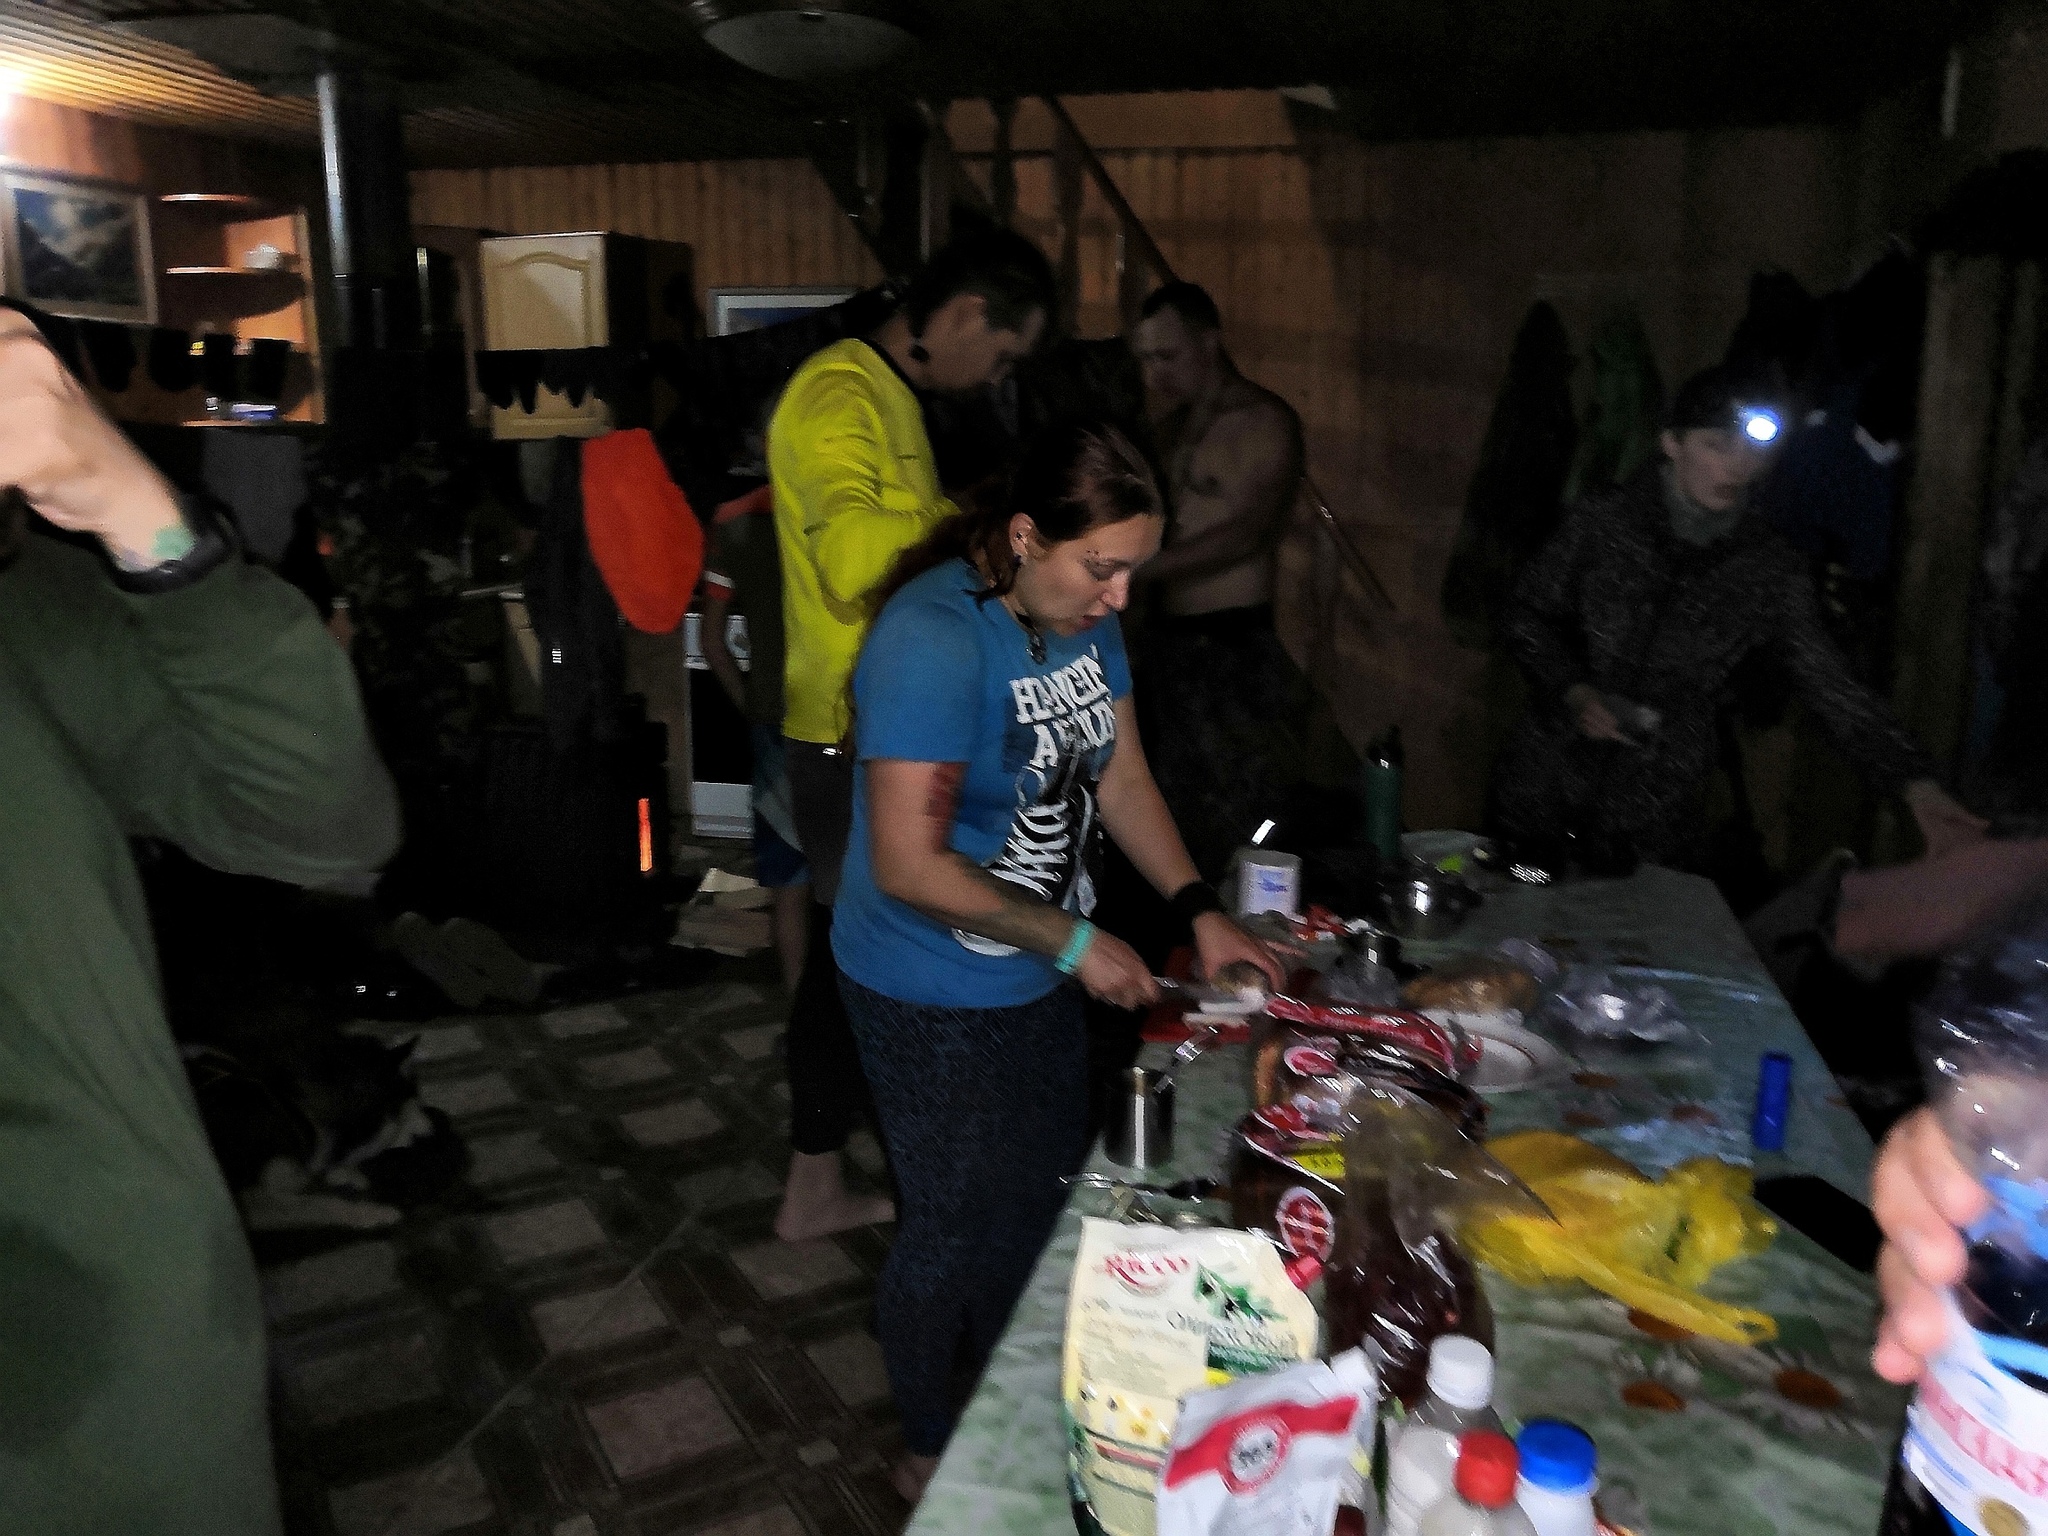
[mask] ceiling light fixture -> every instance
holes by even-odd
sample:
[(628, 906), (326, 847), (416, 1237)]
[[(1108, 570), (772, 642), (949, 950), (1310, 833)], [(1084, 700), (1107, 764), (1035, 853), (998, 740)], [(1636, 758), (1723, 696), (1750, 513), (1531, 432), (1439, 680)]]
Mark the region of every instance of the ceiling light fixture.
[(889, 62), (918, 41), (921, 18), (908, 0), (691, 0), (690, 9), (708, 44), (746, 67), (781, 79), (801, 81), (861, 73)]

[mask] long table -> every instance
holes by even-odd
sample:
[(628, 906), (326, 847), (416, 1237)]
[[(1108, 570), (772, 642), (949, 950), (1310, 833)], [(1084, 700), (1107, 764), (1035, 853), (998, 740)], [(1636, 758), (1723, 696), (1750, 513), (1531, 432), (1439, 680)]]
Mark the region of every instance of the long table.
[[(1646, 1536), (1872, 1533), (1905, 1399), (1868, 1369), (1876, 1301), (1872, 1283), (1788, 1227), (1765, 1254), (1730, 1265), (1716, 1276), (1711, 1294), (1770, 1312), (1780, 1325), (1775, 1343), (1748, 1349), (1638, 1328), (1622, 1305), (1581, 1288), (1528, 1291), (1485, 1276), (1497, 1321), (1500, 1407), (1511, 1419), (1553, 1415), (1581, 1424), (1597, 1440), (1607, 1513)], [(1482, 948), (1505, 936), (1536, 938), (1575, 961), (1624, 965), (1669, 987), (1705, 1045), (1678, 1058), (1619, 1073), (1611, 1063), (1577, 1081), (1493, 1098), (1492, 1131), (1565, 1127), (1653, 1172), (1698, 1154), (1749, 1161), (1748, 1127), (1759, 1055), (1777, 1049), (1794, 1058), (1794, 1108), (1781, 1171), (1810, 1172), (1863, 1199), (1872, 1145), (1719, 895), (1706, 881), (1651, 867), (1626, 880), (1511, 890), (1491, 897), (1445, 950)], [(1072, 1529), (1058, 1394), (1063, 1320), (1082, 1218), (1103, 1198), (1084, 1188), (1069, 1203), (909, 1530), (917, 1535), (1011, 1532), (1042, 1536)], [(1203, 1055), (1181, 1075), (1175, 1165), (1144, 1176), (1159, 1183), (1216, 1172), (1249, 1088), (1242, 1047)], [(1098, 1154), (1091, 1166), (1117, 1174)]]

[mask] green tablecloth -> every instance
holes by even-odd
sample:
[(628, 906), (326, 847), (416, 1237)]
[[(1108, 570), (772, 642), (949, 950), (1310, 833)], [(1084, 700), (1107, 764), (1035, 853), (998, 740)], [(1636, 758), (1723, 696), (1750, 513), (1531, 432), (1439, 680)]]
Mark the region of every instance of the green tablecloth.
[[(1583, 1425), (1598, 1442), (1607, 1512), (1647, 1536), (1872, 1533), (1905, 1397), (1870, 1374), (1874, 1286), (1790, 1229), (1764, 1254), (1722, 1270), (1713, 1294), (1769, 1310), (1780, 1324), (1776, 1343), (1752, 1350), (1697, 1339), (1663, 1341), (1635, 1329), (1621, 1305), (1582, 1289), (1532, 1293), (1486, 1277), (1498, 1324), (1501, 1408), (1511, 1417), (1559, 1416)], [(1872, 1146), (1718, 894), (1703, 880), (1649, 868), (1628, 880), (1511, 891), (1491, 898), (1457, 937), (1454, 948), (1479, 948), (1510, 934), (1545, 940), (1572, 958), (1643, 967), (1670, 988), (1706, 1044), (1683, 1061), (1628, 1073), (1615, 1088), (1562, 1087), (1496, 1097), (1491, 1121), (1496, 1132), (1573, 1123), (1577, 1133), (1653, 1171), (1701, 1153), (1748, 1160), (1747, 1126), (1759, 1054), (1776, 1048), (1795, 1058), (1795, 1107), (1785, 1165), (1816, 1174), (1862, 1198)], [(925, 1536), (943, 1532), (1055, 1533), (1071, 1529), (1058, 1395), (1063, 1320), (1081, 1213), (1102, 1196), (1081, 1190), (1067, 1208), (909, 1531)], [(1148, 1176), (1159, 1182), (1216, 1171), (1225, 1137), (1246, 1103), (1244, 1052), (1230, 1048), (1200, 1058), (1181, 1078), (1176, 1167)], [(1622, 1392), (1672, 1406), (1632, 1407)]]

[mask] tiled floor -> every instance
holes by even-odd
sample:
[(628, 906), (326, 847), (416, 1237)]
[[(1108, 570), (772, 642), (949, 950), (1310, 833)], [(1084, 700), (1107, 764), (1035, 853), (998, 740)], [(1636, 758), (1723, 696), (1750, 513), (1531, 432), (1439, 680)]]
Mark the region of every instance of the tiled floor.
[[(786, 1246), (769, 1232), (787, 1153), (779, 991), (760, 962), (729, 962), (702, 986), (541, 1013), (450, 1019), (417, 1031), (423, 1097), (455, 1117), (474, 1154), (463, 1198), (397, 1227), (264, 1272), (274, 1343), (274, 1404), (288, 1529), (296, 1536), (884, 1536), (906, 1518), (884, 1470), (900, 1443), (867, 1313), (887, 1229)], [(855, 1160), (874, 1177), (880, 1160), (870, 1141)]]

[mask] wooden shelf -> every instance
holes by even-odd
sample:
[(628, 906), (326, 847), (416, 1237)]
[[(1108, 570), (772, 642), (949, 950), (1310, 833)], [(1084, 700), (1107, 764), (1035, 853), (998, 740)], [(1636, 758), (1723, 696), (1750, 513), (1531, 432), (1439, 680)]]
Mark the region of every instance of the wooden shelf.
[(244, 194), (226, 193), (186, 192), (161, 195), (158, 200), (162, 205), (184, 212), (214, 216), (226, 219), (252, 219), (283, 216), (292, 211), (289, 207), (271, 200)]
[(227, 266), (175, 266), (164, 269), (165, 275), (176, 277), (289, 279), (296, 282), (302, 277), (295, 267), (268, 268)]

